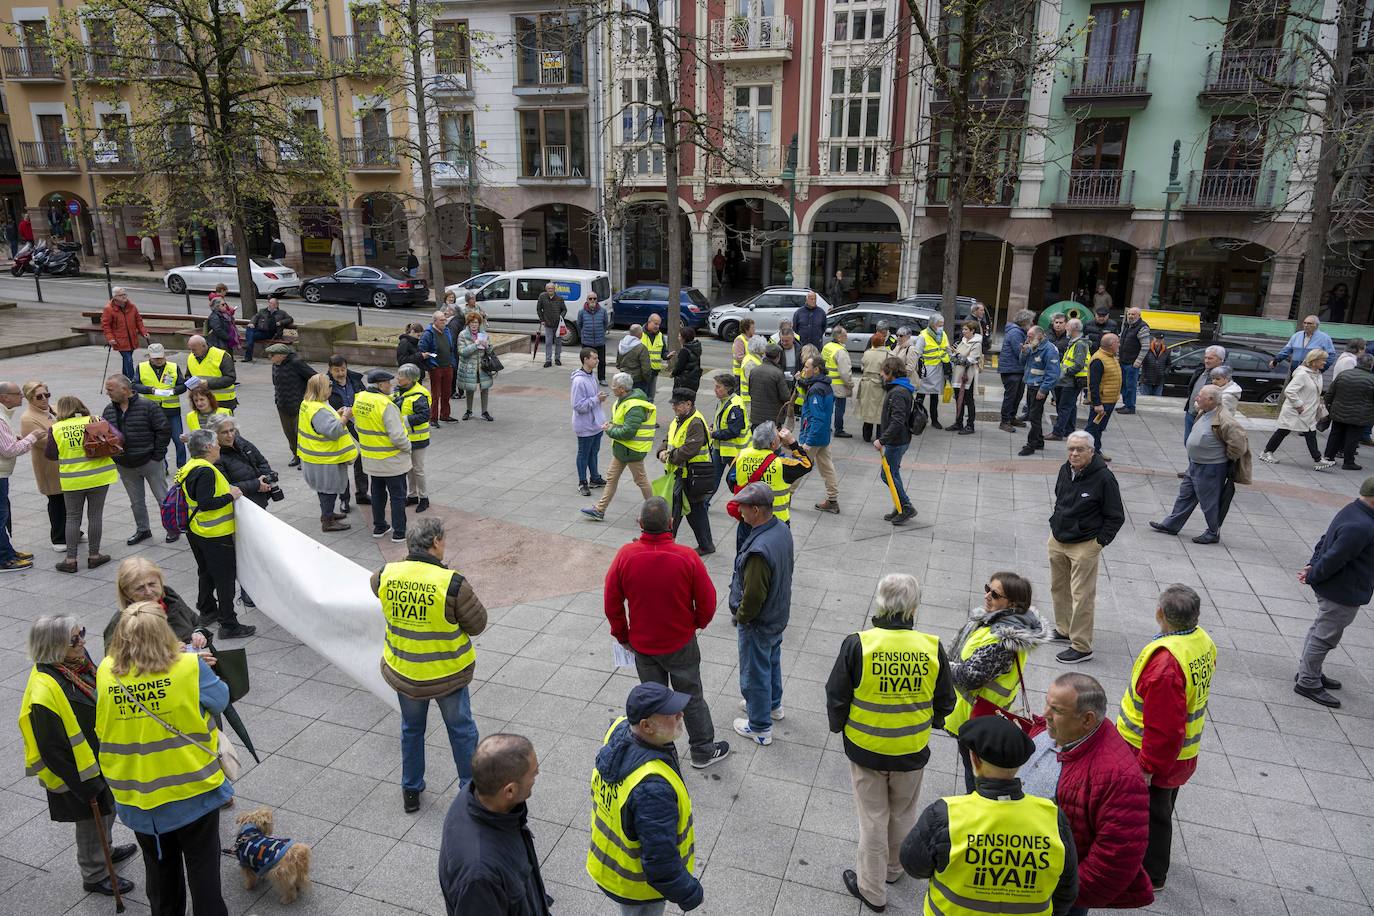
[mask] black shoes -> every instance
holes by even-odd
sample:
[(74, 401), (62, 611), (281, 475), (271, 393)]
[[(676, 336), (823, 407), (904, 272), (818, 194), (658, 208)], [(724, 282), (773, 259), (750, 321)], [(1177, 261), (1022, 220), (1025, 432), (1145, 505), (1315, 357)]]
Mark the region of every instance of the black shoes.
[(589, 486), (592, 488), (602, 488), (606, 486), (606, 480), (599, 478), (595, 478), (590, 481)]
[(1177, 531), (1170, 529), (1158, 522), (1150, 521), (1149, 524), (1150, 528), (1159, 532), (1171, 535), (1178, 535)]
[(1003, 422), (999, 424), (998, 429), (1005, 432), (1012, 433), (1016, 433), (1016, 428), (1011, 422)]
[(1066, 643), (1070, 641), (1070, 637), (1055, 628), (1052, 633), (1050, 640), (1056, 642), (1062, 642)]
[(1091, 650), (1084, 652), (1071, 647), (1055, 655), (1061, 663), (1068, 664), (1075, 664), (1092, 660), (1093, 654)]
[(905, 525), (909, 521), (917, 515), (917, 511), (912, 507), (906, 507), (890, 521), (895, 526)]
[(712, 765), (722, 760), (729, 755), (730, 749), (728, 742), (724, 741), (719, 741), (714, 744), (711, 755), (707, 758), (698, 758), (693, 756), (691, 767), (699, 769), (703, 769)]
[(835, 438), (853, 438), (852, 434), (844, 431), (837, 431), (833, 434)]
[(486, 421), (490, 422), (494, 422), (494, 417), (490, 415), (490, 413), (484, 410), (481, 414), (481, 418)]
[(407, 496), (405, 503), (407, 507), (414, 506), (418, 504), (419, 500), (419, 496)]
[(420, 807), (419, 798), (419, 792), (415, 790), (403, 789), (403, 808), (406, 813), (414, 813), (418, 811)]
[(580, 493), (585, 497), (590, 497), (590, 487), (585, 483), (579, 483), (578, 488)]
[(222, 639), (245, 639), (255, 634), (256, 630), (255, 626), (240, 624), (225, 624), (220, 626), (218, 636)]
[(416, 509), (416, 513), (422, 513), (426, 511), (430, 508), (430, 502), (428, 497), (420, 497)]
[(550, 361), (546, 361), (543, 365), (544, 368), (547, 368), (552, 367), (553, 363)]
[(301, 466), (301, 460), (298, 455), (292, 457), (288, 463), (288, 467), (293, 468), (297, 468)]
[(136, 532), (126, 540), (126, 545), (133, 546), (143, 541), (151, 539), (152, 535), (151, 530), (141, 530)]
[[(83, 882), (83, 890), (89, 893), (99, 894), (110, 897), (114, 896), (114, 889), (111, 884), (111, 879), (107, 877), (93, 883)], [(133, 882), (120, 876), (118, 887), (120, 894), (127, 894), (135, 888)]]
[(1337, 709), (1341, 707), (1341, 701), (1330, 693), (1324, 688), (1311, 688), (1305, 687), (1300, 684), (1295, 684), (1294, 692), (1328, 708)]
[(894, 511), (886, 513), (883, 517), (884, 521), (892, 522), (900, 513), (899, 509)]
[[(1342, 685), (1340, 681), (1322, 674), (1321, 676), (1322, 686), (1329, 690), (1337, 690), (1341, 689)], [(1299, 675), (1295, 673), (1294, 677), (1295, 683), (1298, 679)]]
[(165, 543), (172, 543), (177, 542), (180, 538), (180, 531), (167, 531), (165, 538)]
[(364, 506), (371, 505), (371, 500), (369, 495), (359, 493), (356, 497), (355, 501), (357, 505)]
[(971, 435), (975, 433), (975, 428), (971, 424), (961, 429), (957, 430), (959, 435)]
[(461, 419), (464, 421), (470, 420), (472, 417), (472, 413), (470, 410), (465, 412)]
[(1218, 534), (1211, 532), (1206, 532), (1191, 539), (1193, 543), (1203, 545), (1220, 543), (1220, 538)]
[(1033, 446), (1028, 444), (1021, 449), (1018, 453), (1019, 457), (1033, 456), (1037, 449)]
[(138, 852), (138, 846), (135, 844), (125, 844), (112, 847), (111, 852), (111, 863), (117, 864), (130, 858)]
[(855, 871), (851, 869), (846, 869), (842, 875), (844, 885), (850, 894), (859, 900), (869, 910), (880, 913), (885, 911), (886, 905), (875, 905), (862, 896), (857, 883), (857, 875)]

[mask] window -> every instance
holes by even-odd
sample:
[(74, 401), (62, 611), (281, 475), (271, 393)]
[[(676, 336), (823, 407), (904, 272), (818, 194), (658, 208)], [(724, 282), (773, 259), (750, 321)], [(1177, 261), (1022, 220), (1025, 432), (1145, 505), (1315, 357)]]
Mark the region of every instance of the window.
[(1129, 120), (1124, 118), (1116, 119), (1091, 118), (1081, 122), (1077, 129), (1073, 162), (1073, 171), (1093, 170), (1118, 171), (1123, 168)]
[(479, 301), (502, 300), (508, 299), (510, 295), (510, 282), (508, 278), (491, 282), (479, 291), (477, 297)]
[(515, 16), (518, 83), (522, 85), (571, 86), (585, 86), (584, 53), (582, 39), (584, 28), (581, 16), (573, 13), (549, 13)]
[(773, 145), (773, 87), (769, 85), (754, 86), (736, 86), (734, 90), (734, 134), (727, 146), (731, 164), (762, 171), (774, 166), (772, 153)]
[(846, 140), (856, 141), (879, 137), (883, 108), (883, 83), (881, 67), (838, 67), (831, 70), (829, 134), (833, 141), (828, 144), (828, 168), (831, 173), (873, 173), (879, 169), (879, 150), (877, 142), (834, 142)]
[[(1010, 206), (1018, 173), (1022, 130), (1013, 128), (975, 128), (969, 132), (967, 149), (961, 150), (963, 158), (963, 200), (965, 204), (977, 206)], [(949, 199), (952, 163), (953, 130), (938, 120), (933, 120), (930, 144), (927, 201), (933, 204), (947, 204)]]
[(1134, 83), (1137, 54), (1143, 9), (1140, 3), (1127, 4), (1097, 5), (1091, 7), (1092, 27), (1088, 40), (1086, 69), (1084, 75), (1085, 85), (1094, 86)]
[(284, 16), (290, 25), (285, 40), (285, 63), (294, 67), (312, 67), (314, 62), (313, 45), (309, 22), (309, 11), (304, 9), (292, 9), (285, 12)]
[(521, 173), (522, 177), (563, 178), (569, 177), (582, 178), (587, 175), (586, 153), (587, 133), (587, 114), (585, 109), (539, 109), (519, 111), (521, 158)]
[(341, 279), (347, 279), (354, 280), (367, 278), (371, 276), (370, 272), (363, 268), (357, 267), (349, 267), (335, 273), (334, 276)]
[(455, 74), (468, 75), (470, 59), (468, 23), (463, 20), (442, 20), (435, 23), (434, 47), (437, 73), (451, 75)]
[(885, 36), (886, 14), (886, 0), (855, 0), (851, 3), (837, 2), (832, 19), (832, 38), (836, 42), (879, 40)]
[(543, 278), (521, 278), (516, 280), (516, 299), (534, 301), (545, 291), (545, 286), (551, 281)]
[(278, 158), (283, 161), (298, 161), (305, 158), (305, 149), (309, 146), (321, 143), (323, 135), (320, 129), (318, 109), (313, 108), (297, 108), (290, 111), (291, 136), (278, 141)]
[(52, 76), (60, 72), (52, 55), (49, 43), (49, 35), (46, 19), (32, 19), (20, 22), (19, 33), (22, 39), (21, 52), (22, 75), (39, 76)]
[(658, 100), (655, 83), (651, 78), (621, 79), (621, 140), (628, 148), (623, 151), (625, 175), (661, 175), (664, 169), (664, 155), (661, 145), (664, 140), (664, 124), (661, 112), (656, 106)]
[(1252, 171), (1260, 169), (1263, 163), (1264, 137), (1264, 125), (1254, 118), (1246, 116), (1225, 116), (1214, 118), (1211, 125), (1203, 167), (1207, 171), (1233, 170)]
[(461, 166), (465, 170), (475, 141), (475, 129), (472, 111), (441, 111), (439, 117), (441, 154), (444, 161), (456, 167)]
[(14, 165), (15, 157), (11, 136), (8, 125), (0, 124), (0, 161), (4, 161), (8, 167), (12, 170)]

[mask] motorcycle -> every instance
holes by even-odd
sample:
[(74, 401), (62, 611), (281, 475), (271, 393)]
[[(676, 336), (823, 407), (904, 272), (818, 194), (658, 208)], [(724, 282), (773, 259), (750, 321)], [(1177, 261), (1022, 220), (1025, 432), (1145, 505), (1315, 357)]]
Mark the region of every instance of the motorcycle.
[(33, 260), (35, 273), (56, 276), (76, 276), (80, 271), (80, 263), (78, 253), (81, 247), (79, 243), (67, 242), (58, 242), (56, 248), (49, 246)]
[(11, 272), (13, 276), (17, 277), (32, 269), (31, 264), (32, 259), (36, 250), (33, 242), (26, 241), (17, 251), (11, 267)]

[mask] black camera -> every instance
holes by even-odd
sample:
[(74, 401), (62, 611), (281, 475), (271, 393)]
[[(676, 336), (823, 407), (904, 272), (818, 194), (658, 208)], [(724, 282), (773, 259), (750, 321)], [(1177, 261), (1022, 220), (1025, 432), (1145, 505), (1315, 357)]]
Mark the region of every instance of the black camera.
[(269, 484), (271, 488), (268, 492), (268, 496), (271, 501), (280, 501), (284, 500), (285, 496), (283, 491), (279, 485), (279, 474), (275, 471), (262, 475), (261, 479), (265, 483)]

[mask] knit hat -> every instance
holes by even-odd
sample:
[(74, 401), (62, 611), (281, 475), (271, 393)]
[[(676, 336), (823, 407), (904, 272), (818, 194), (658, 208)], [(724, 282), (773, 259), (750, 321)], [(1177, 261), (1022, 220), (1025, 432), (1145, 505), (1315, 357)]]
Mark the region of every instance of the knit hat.
[(962, 726), (958, 738), (959, 742), (983, 760), (995, 766), (1010, 769), (1019, 768), (1031, 757), (1035, 749), (1034, 742), (1017, 726), (1001, 716), (987, 715), (971, 719)]

